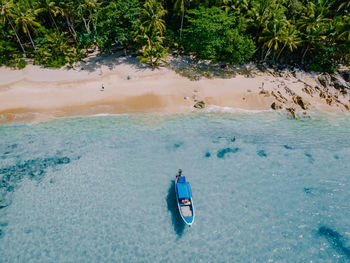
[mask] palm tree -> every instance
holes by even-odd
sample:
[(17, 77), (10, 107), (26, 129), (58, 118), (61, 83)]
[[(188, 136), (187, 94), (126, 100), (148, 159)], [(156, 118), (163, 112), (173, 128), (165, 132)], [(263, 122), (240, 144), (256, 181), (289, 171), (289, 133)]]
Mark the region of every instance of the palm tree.
[(161, 34), (159, 35), (162, 36), (166, 28), (165, 26), (165, 22), (162, 18), (167, 12), (162, 6), (160, 2), (156, 0), (147, 0), (144, 5), (144, 7), (141, 12), (141, 18), (143, 21), (140, 25), (144, 28), (145, 32), (150, 32), (157, 31)]
[(166, 13), (161, 3), (156, 0), (147, 0), (145, 3), (140, 15), (141, 20), (140, 25), (140, 33), (135, 40), (140, 40), (143, 45), (142, 48), (142, 56), (139, 56), (140, 60), (140, 63), (147, 61), (149, 61), (152, 66), (157, 66), (166, 56), (166, 48), (163, 47), (163, 34), (165, 30), (165, 23), (162, 18)]
[(223, 8), (225, 11), (227, 13), (231, 11), (232, 11), (238, 14), (247, 14), (248, 9), (249, 11), (249, 7), (250, 1), (248, 0), (223, 0)]
[[(284, 7), (280, 5), (276, 5), (269, 7), (263, 7), (266, 8), (262, 15), (260, 19), (259, 27), (263, 28), (261, 33), (261, 37), (260, 35), (257, 40), (263, 43), (263, 47), (267, 47), (268, 49), (264, 57), (265, 61), (270, 54), (272, 49), (275, 54), (276, 54), (280, 44), (283, 44), (283, 39), (286, 31), (289, 24), (284, 14)], [(262, 53), (263, 56), (263, 50)]]
[(340, 19), (342, 20), (335, 21), (336, 25), (337, 37), (338, 40), (344, 41), (350, 43), (350, 16), (344, 16)]
[(299, 32), (296, 29), (296, 27), (290, 24), (289, 24), (287, 29), (282, 37), (282, 43), (284, 43), (284, 44), (278, 55), (276, 59), (278, 60), (280, 56), (286, 47), (288, 47), (291, 53), (293, 50), (297, 48), (297, 47), (301, 42), (301, 40), (299, 36)]
[(15, 27), (14, 27), (16, 32), (18, 32), (21, 28), (23, 32), (23, 33), (28, 35), (29, 38), (34, 49), (36, 50), (36, 47), (33, 41), (32, 37), (30, 33), (31, 28), (34, 32), (36, 27), (40, 27), (41, 25), (37, 22), (35, 20), (36, 18), (34, 14), (30, 8), (19, 3), (11, 5), (10, 10), (10, 14), (9, 12), (10, 17), (14, 19)]
[(58, 27), (54, 18), (54, 17), (58, 16), (57, 15), (61, 10), (62, 9), (55, 4), (57, 3), (51, 0), (44, 0), (40, 3), (42, 3), (42, 7), (41, 7), (35, 11), (39, 14), (40, 13), (45, 13), (49, 14), (50, 17), (54, 24), (57, 30), (58, 28)]
[(75, 41), (77, 38), (77, 34), (74, 25), (74, 8), (73, 3), (75, 2), (69, 2), (61, 1), (60, 4), (60, 12), (65, 19), (68, 26), (68, 28), (72, 35)]
[(25, 50), (17, 32), (14, 27), (10, 18), (9, 12), (10, 8), (13, 4), (13, 2), (11, 1), (5, 1), (2, 3), (0, 17), (5, 21), (7, 20), (9, 23), (12, 29), (15, 34), (16, 38), (20, 45), (23, 52), (24, 56), (26, 56), (26, 54)]
[(306, 55), (310, 48), (316, 45), (325, 41), (327, 37), (326, 33), (329, 27), (331, 20), (325, 17), (329, 4), (320, 0), (317, 5), (310, 1), (305, 8), (305, 12), (300, 18), (297, 22), (300, 32), (302, 32), (306, 43), (306, 48), (303, 54), (302, 58), (303, 60)]
[[(176, 2), (174, 4), (174, 9), (177, 10), (181, 11), (182, 13), (181, 23), (180, 30), (180, 40), (182, 36), (183, 20), (184, 20), (185, 6), (185, 1), (187, 0), (176, 0)], [(188, 0), (189, 3), (192, 0)]]

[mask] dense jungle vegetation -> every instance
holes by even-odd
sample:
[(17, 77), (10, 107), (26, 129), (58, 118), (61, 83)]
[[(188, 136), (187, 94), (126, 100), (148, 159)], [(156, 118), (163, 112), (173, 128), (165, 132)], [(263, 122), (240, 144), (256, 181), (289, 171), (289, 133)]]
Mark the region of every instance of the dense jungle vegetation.
[(165, 61), (169, 51), (179, 54), (188, 54), (215, 62), (220, 61), (236, 64), (251, 60), (296, 65), (312, 70), (321, 71), (334, 71), (339, 64), (350, 64), (350, 1), (341, 0), (129, 0), (0, 0), (1, 5), (0, 22), (0, 64), (20, 68), (24, 67), (28, 58), (39, 64), (52, 67), (60, 67), (67, 64), (71, 65), (85, 56), (97, 47), (102, 52), (115, 52), (119, 50), (127, 50), (139, 55), (140, 61), (156, 66)]

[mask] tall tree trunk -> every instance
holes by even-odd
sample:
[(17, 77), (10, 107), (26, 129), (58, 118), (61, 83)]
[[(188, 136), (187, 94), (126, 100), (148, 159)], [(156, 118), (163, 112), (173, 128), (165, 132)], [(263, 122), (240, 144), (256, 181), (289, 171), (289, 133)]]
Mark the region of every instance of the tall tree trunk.
[(56, 28), (57, 30), (58, 28), (58, 27), (50, 11), (49, 13), (51, 18)]
[(10, 24), (12, 29), (14, 32), (19, 43), (24, 54), (25, 57), (26, 55), (26, 53), (24, 48), (16, 31), (15, 30), (13, 25), (9, 18), (7, 18)]
[(35, 50), (36, 50), (36, 46), (35, 46), (33, 41), (29, 30), (27, 25), (25, 23), (25, 26), (27, 30), (27, 32), (31, 42), (34, 49)]
[(285, 44), (279, 53), (276, 60), (278, 60), (281, 54), (285, 48), (286, 46), (286, 44)]
[(182, 34), (183, 22), (185, 9), (183, 6), (182, 19), (181, 20), (180, 35), (180, 40), (182, 36)]
[(266, 53), (265, 57), (264, 58), (264, 62), (267, 58), (267, 57), (270, 53), (270, 52), (272, 45), (271, 45)]
[(72, 24), (67, 16), (68, 15), (65, 15), (66, 21), (68, 25), (69, 29), (71, 32), (74, 39), (75, 41), (77, 37), (77, 34), (75, 30), (74, 31), (74, 27), (73, 24)]
[(86, 23), (86, 19), (82, 16), (82, 19), (84, 23), (87, 33), (90, 34), (89, 23), (90, 22)]
[(304, 59), (307, 52), (309, 48), (309, 43), (302, 57), (302, 63), (304, 63)]
[(264, 57), (264, 53), (265, 49), (263, 45), (261, 48), (261, 59), (262, 61)]
[[(96, 36), (97, 26), (97, 20), (96, 16), (95, 19), (91, 11), (91, 10), (89, 11), (92, 23), (93, 28), (94, 28), (95, 34)], [(95, 11), (94, 9), (96, 15), (97, 12), (96, 9)]]

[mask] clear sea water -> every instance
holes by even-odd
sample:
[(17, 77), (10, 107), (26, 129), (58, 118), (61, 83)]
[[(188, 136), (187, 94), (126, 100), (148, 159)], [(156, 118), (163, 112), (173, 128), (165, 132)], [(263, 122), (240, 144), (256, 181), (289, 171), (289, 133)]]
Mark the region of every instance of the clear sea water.
[[(34, 124), (7, 124), (0, 127), (0, 262), (257, 262), (350, 262), (350, 117), (343, 115), (313, 116), (312, 120), (291, 120), (282, 115), (267, 112), (251, 114), (196, 113), (184, 115), (127, 115), (72, 118)], [(175, 201), (174, 176), (180, 167), (191, 184), (196, 214), (195, 224), (191, 227), (184, 226), (179, 217)]]

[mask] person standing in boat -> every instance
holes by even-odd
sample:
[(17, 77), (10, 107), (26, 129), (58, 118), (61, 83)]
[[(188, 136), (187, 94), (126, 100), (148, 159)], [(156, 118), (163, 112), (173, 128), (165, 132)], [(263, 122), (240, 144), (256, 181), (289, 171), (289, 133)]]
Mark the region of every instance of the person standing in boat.
[(176, 179), (177, 178), (181, 176), (185, 176), (182, 174), (182, 169), (179, 169), (178, 171), (178, 175), (176, 175)]

